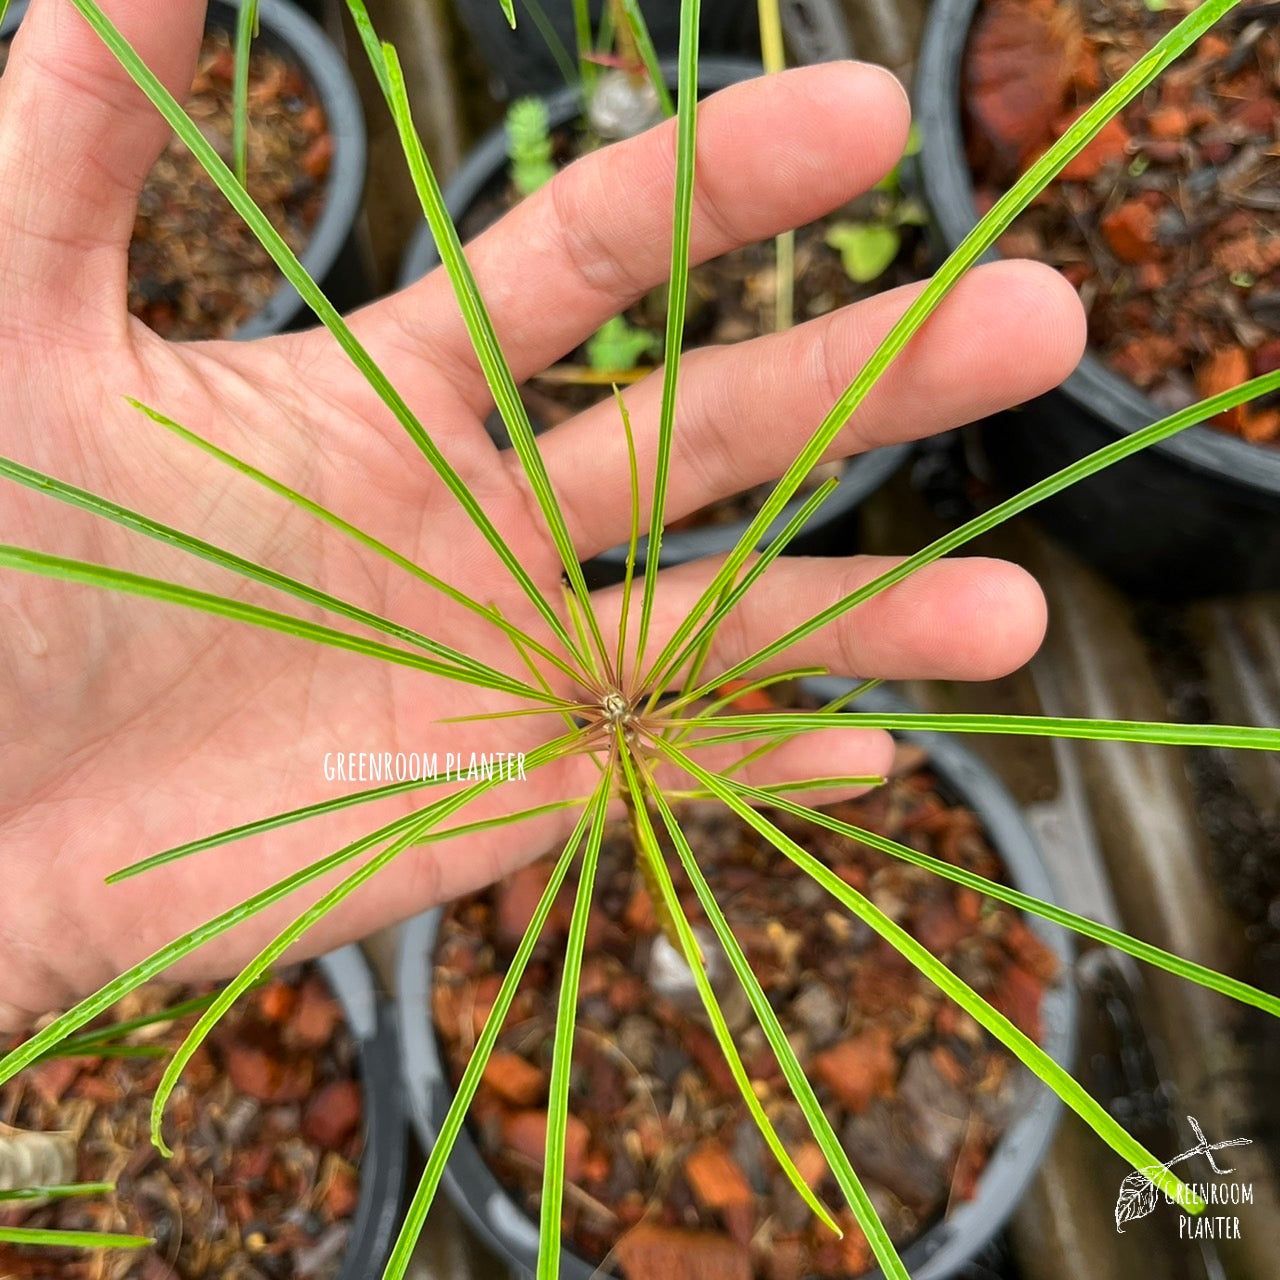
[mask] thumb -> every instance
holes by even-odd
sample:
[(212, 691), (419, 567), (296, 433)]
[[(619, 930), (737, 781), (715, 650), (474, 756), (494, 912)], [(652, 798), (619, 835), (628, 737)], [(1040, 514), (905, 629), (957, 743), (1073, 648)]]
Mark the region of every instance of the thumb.
[[(105, 321), (124, 326), (127, 252), (141, 186), (169, 136), (169, 127), (77, 9), (88, 0), (33, 0), (15, 38), (0, 86), (0, 302), (10, 314), (42, 308), (56, 310), (61, 320), (100, 330)], [(205, 0), (100, 0), (102, 10), (167, 87), (182, 98), (190, 86), (204, 21)]]

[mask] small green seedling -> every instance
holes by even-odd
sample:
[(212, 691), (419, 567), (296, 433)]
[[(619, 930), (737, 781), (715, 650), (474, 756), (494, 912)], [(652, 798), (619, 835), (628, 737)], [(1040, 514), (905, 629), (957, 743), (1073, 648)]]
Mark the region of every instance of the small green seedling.
[[(897, 258), (902, 246), (902, 227), (927, 225), (927, 213), (918, 200), (903, 193), (900, 162), (873, 189), (869, 196), (871, 204), (870, 215), (862, 219), (847, 219), (831, 224), (824, 237), (827, 245), (840, 253), (844, 270), (851, 280), (860, 284), (871, 283), (884, 274)], [(904, 159), (919, 152), (921, 144), (920, 134), (913, 123), (903, 155)]]
[(660, 342), (656, 336), (631, 324), (621, 315), (606, 322), (586, 343), (586, 352), (590, 368), (598, 372), (621, 372), (633, 370), (644, 356), (656, 355), (660, 349)]
[(556, 170), (552, 160), (553, 148), (546, 105), (541, 98), (526, 97), (514, 101), (508, 109), (505, 123), (511, 178), (516, 189), (522, 197), (531, 195), (551, 180)]

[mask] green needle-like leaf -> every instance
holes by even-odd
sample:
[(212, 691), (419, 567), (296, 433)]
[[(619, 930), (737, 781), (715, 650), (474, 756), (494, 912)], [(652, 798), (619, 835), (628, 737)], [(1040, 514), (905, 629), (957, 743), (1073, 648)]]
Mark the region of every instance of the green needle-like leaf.
[(320, 520), (399, 567), (486, 622), (495, 626), (556, 667), (573, 680), (582, 680), (582, 673), (564, 661), (562, 657), (504, 619), (495, 608), (480, 603), (350, 522), (150, 407), (127, 396), (127, 402), (151, 420), (217, 460)]
[(1245, 983), (1147, 943), (1142, 940), (932, 856), (799, 803), (782, 798), (774, 787), (760, 788), (731, 781), (730, 785), (745, 800), (768, 805), (896, 858), (928, 870), (958, 884), (1069, 929), (1209, 989), (1262, 1010), (1274, 1017), (1280, 1017), (1280, 999)]
[[(711, 715), (731, 705), (750, 694), (782, 683), (827, 673), (828, 669), (824, 667), (796, 667), (739, 684), (735, 681), (732, 688), (725, 689), (714, 699), (699, 710), (699, 715)], [(688, 727), (677, 733), (673, 740), (678, 744), (687, 739), (692, 732)]]
[(156, 1243), (153, 1238), (103, 1233), (0, 1227), (0, 1244), (86, 1249), (135, 1249), (148, 1248)]
[(611, 771), (605, 772), (589, 808), (584, 811), (558, 860), (522, 940), (512, 960), (438, 1134), (384, 1274), (382, 1280), (404, 1280), (413, 1257), (414, 1250), (446, 1164), (536, 944), (589, 823), (606, 811), (612, 780)]
[(177, 1003), (157, 1011), (103, 1027), (90, 1030), (64, 1040), (44, 1057), (96, 1056), (112, 1049), (152, 1046), (123, 1046), (112, 1043), (147, 1028), (176, 1020), (207, 1009), (215, 997), (208, 995)]
[(1240, 0), (1205, 0), (1105, 91), (1022, 176), (969, 233), (890, 330), (779, 481), (733, 550), (710, 580), (701, 597), (655, 661), (653, 671), (661, 671), (688, 638), (712, 604), (734, 578), (769, 527), (887, 369), (944, 298), (1029, 203), (1117, 112)]
[[(576, 89), (579, 83), (579, 79), (577, 67), (560, 37), (559, 33), (538, 0), (522, 0), (524, 7), (556, 63), (561, 76), (568, 88)], [(503, 0), (508, 4), (510, 0)]]
[(565, 1151), (569, 1094), (580, 975), (593, 892), (605, 827), (606, 807), (598, 802), (593, 808), (591, 826), (584, 855), (566, 947), (557, 1015), (547, 1113), (548, 1117), (540, 1220), (541, 1224), (537, 1272), (538, 1280), (556, 1280), (559, 1272), (563, 1191), (566, 1178)]
[(108, 1182), (87, 1183), (13, 1189), (0, 1189), (0, 1203), (54, 1200), (84, 1196), (110, 1194), (115, 1191), (115, 1184)]
[[(1133, 454), (1230, 409), (1280, 389), (1280, 370), (1257, 378), (1201, 402), (1121, 438), (1036, 483), (943, 536), (889, 570), (754, 653), (717, 678), (717, 684), (749, 672), (909, 575), (1051, 496)], [(706, 686), (681, 697), (680, 703), (692, 701), (710, 692)]]
[(715, 1037), (744, 1102), (766, 1143), (793, 1187), (816, 1216), (837, 1235), (842, 1234), (837, 1224), (806, 1183), (789, 1155), (755, 1092), (716, 997), (700, 953), (699, 945), (681, 905), (646, 808), (645, 792), (619, 731), (617, 749), (628, 790), (632, 798), (631, 810), (640, 847), (637, 852), (647, 865), (646, 883), (656, 886), (660, 897), (654, 904), (675, 930), (686, 963), (689, 967)]
[(734, 786), (698, 766), (688, 756), (664, 745), (662, 749), (726, 803), (738, 816), (883, 938), (1015, 1055), (1087, 1123), (1119, 1155), (1139, 1170), (1162, 1168), (1161, 1174), (1152, 1173), (1151, 1181), (1190, 1212), (1202, 1212), (1205, 1203), (1119, 1125), (1058, 1063), (936, 958), (926, 948), (826, 866), (751, 807), (737, 793)]
[(448, 780), (443, 774), (435, 778), (415, 778), (344, 795), (239, 825), (174, 847), (143, 859), (110, 874), (105, 882), (112, 885), (157, 867), (209, 849), (342, 810), (423, 788), (442, 784)]
[(251, 42), (259, 33), (258, 0), (242, 0), (237, 17), (235, 44), (235, 62), (233, 88), (233, 144), (234, 170), (237, 181), (243, 186), (246, 182), (247, 162), (248, 89), (249, 85)]
[(370, 640), (357, 637), (324, 626), (244, 602), (96, 564), (54, 556), (24, 548), (0, 545), (0, 568), (8, 568), (174, 604), (242, 622), (470, 684), (545, 703), (552, 707), (566, 704), (504, 675), (490, 676)]
[(504, 14), (510, 26), (514, 31), (517, 25), (517, 20), (513, 4), (513, 0), (498, 0)]
[[(781, 736), (744, 755), (723, 769), (723, 773), (726, 777), (744, 770), (757, 761), (778, 749), (787, 739)], [(878, 679), (868, 679), (858, 683), (845, 693), (823, 705), (819, 710), (823, 713), (831, 713), (851, 704), (864, 694), (884, 683)], [(681, 745), (688, 733), (676, 737), (676, 744)]]
[(235, 208), (278, 268), (316, 315), (403, 428), (559, 640), (572, 652), (573, 647), (559, 617), (527, 572), (506, 540), (501, 536), (464, 479), (456, 472), (405, 402), (269, 220), (236, 181), (234, 175), (196, 125), (114, 25), (95, 0), (70, 0)]
[(668, 118), (676, 114), (675, 104), (667, 87), (655, 47), (646, 21), (641, 10), (639, 0), (621, 0), (621, 6), (633, 39), (643, 61), (663, 112)]
[(643, 669), (659, 569), (674, 432), (677, 391), (681, 361), (690, 264), (691, 226), (695, 180), (698, 83), (700, 0), (682, 0), (680, 25), (675, 192), (672, 246), (664, 350), (663, 388), (660, 411), (653, 495), (637, 648), (636, 669)]
[[(155, 1092), (151, 1113), (151, 1141), (166, 1158), (173, 1154), (162, 1137), (163, 1114), (169, 1099), (189, 1061), (222, 1017), (245, 992), (258, 983), (263, 975), (314, 926), (421, 837), (435, 820), (423, 817), (417, 824), (411, 825), (384, 849), (326, 893), (285, 928), (217, 995), (173, 1055)], [(492, 787), (492, 783), (479, 783), (460, 794), (461, 800), (455, 810)]]
[[(176, 547), (195, 556), (228, 569), (248, 579), (269, 585), (290, 595), (432, 653), (436, 658), (491, 680), (507, 682), (513, 678), (485, 665), (464, 653), (402, 625), (221, 548), (152, 519), (130, 509), (0, 455), (0, 475), (69, 505), (89, 512), (159, 542)], [(537, 696), (534, 689), (524, 686), (531, 695)]]
[(884, 1276), (896, 1280), (911, 1279), (821, 1105), (788, 1037), (723, 913), (674, 814), (658, 788), (650, 786), (649, 791), (680, 858), (681, 863), (751, 1005), (788, 1083), (857, 1221), (871, 1245)]
[(620, 389), (615, 384), (613, 392), (620, 413), (626, 440), (629, 473), (630, 527), (623, 583), (617, 647), (616, 670), (621, 679), (626, 669), (626, 649), (640, 528), (640, 496), (637, 452), (629, 412)]
[(832, 728), (875, 728), (892, 730), (1014, 735), (1089, 740), (1136, 742), (1154, 744), (1280, 751), (1280, 729), (1246, 726), (1192, 725), (1033, 716), (858, 712), (854, 718), (845, 713), (812, 713), (800, 711), (701, 717), (673, 724), (700, 729), (726, 728), (736, 731), (696, 739), (698, 747), (761, 737), (801, 733)]
[[(816, 489), (787, 523), (777, 538), (767, 545), (740, 580), (727, 589), (698, 636), (691, 641), (673, 663), (673, 670), (678, 671), (683, 664), (692, 658), (693, 663), (685, 683), (692, 686), (709, 654), (712, 640), (721, 623), (807, 525), (820, 507), (834, 491), (839, 483), (837, 477), (831, 477)], [(662, 686), (656, 686), (650, 705), (656, 705)]]
[(598, 69), (594, 61), (594, 45), (588, 0), (572, 0), (575, 37), (578, 63), (578, 72), (585, 100), (589, 102), (598, 76)]
[(394, 46), (384, 42), (381, 51), (386, 77), (387, 97), (417, 193), (460, 307), (472, 344), (529, 486), (557, 550), (575, 598), (589, 626), (597, 653), (607, 662), (607, 656), (592, 607), (581, 564), (537, 444), (530, 419), (449, 213), (440, 187), (415, 126), (404, 78)]

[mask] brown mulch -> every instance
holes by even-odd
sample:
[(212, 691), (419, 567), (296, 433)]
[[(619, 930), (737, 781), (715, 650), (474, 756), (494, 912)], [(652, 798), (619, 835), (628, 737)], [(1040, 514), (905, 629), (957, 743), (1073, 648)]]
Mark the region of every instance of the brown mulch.
[[(140, 198), (129, 255), (129, 310), (163, 337), (179, 340), (225, 337), (261, 309), (282, 279), (268, 254), (187, 149), (175, 136), (152, 169)], [(295, 254), (304, 251), (323, 204), (334, 145), (319, 98), (298, 67), (259, 44), (251, 53), (246, 170), (248, 191)], [(229, 35), (217, 30), (205, 36), (186, 109), (225, 162), (232, 167), (232, 84), (234, 57)], [(0, 42), (0, 73), (8, 57), (8, 43)]]
[[(0, 1245), (0, 1276), (24, 1280), (331, 1280), (338, 1272), (357, 1202), (363, 1135), (363, 1096), (356, 1072), (355, 1046), (336, 1002), (318, 972), (308, 967), (281, 975), (237, 1002), (194, 1057), (171, 1099), (164, 1132), (175, 1156), (167, 1161), (149, 1143), (150, 1105), (166, 1061), (154, 1058), (55, 1059), (35, 1066), (0, 1088), (0, 1125), (47, 1134), (72, 1134), (76, 1153), (75, 1181), (116, 1183), (115, 1195), (60, 1200), (35, 1209), (0, 1205), (0, 1224), (45, 1229), (104, 1231), (151, 1236), (157, 1243), (147, 1250), (96, 1252)], [(200, 992), (193, 989), (155, 982), (128, 996), (106, 1018), (114, 1022), (165, 1009)], [(127, 1043), (176, 1047), (195, 1021), (194, 1016), (140, 1030)]]
[[(1255, 4), (1230, 15), (1107, 126), (999, 240), (1008, 256), (1035, 258), (1055, 266), (1076, 287), (1088, 311), (1090, 343), (1103, 360), (1171, 412), (1280, 366), (1280, 35), (1273, 6)], [(1194, 6), (1179, 0), (1155, 12), (1142, 0), (985, 0), (970, 34), (963, 77), (968, 146), (979, 210), (983, 211), (1086, 107)], [(1280, 444), (1280, 407), (1272, 399), (1223, 414), (1213, 424), (1255, 443)]]
[[(872, 1264), (869, 1246), (846, 1209), (837, 1215), (847, 1234), (840, 1242), (816, 1220), (773, 1161), (733, 1083), (682, 962), (674, 961), (622, 827), (606, 843), (587, 935), (571, 1087), (564, 1227), (567, 1246), (629, 1278), (783, 1280), (810, 1275), (857, 1276)], [(681, 823), (731, 924), (895, 1242), (906, 1244), (974, 1191), (991, 1149), (1019, 1104), (1021, 1069), (979, 1026), (760, 837), (713, 805), (688, 804)], [(1040, 998), (1057, 961), (1014, 911), (845, 839), (776, 813), (775, 822), (898, 921), (1032, 1036), (1040, 1035)], [(474, 1132), (484, 1156), (526, 1211), (537, 1216), (547, 1118), (546, 1101), (559, 984), (573, 885), (568, 884), (539, 943), (473, 1107)], [(449, 910), (436, 954), (434, 1017), (455, 1081), (463, 1070), (506, 967), (551, 870), (547, 859)], [(839, 816), (986, 875), (1000, 877), (1000, 865), (972, 812), (945, 800), (927, 769), (908, 756), (906, 774), (863, 798), (832, 806)], [(704, 949), (742, 1059), (801, 1174), (834, 1211), (841, 1198), (766, 1041), (712, 936)], [(709, 927), (673, 853), (668, 859), (680, 897), (695, 926)]]

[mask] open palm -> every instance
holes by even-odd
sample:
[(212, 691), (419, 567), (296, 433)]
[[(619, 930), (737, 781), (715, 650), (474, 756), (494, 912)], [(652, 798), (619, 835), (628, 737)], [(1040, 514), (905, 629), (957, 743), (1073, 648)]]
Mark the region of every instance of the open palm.
[[(65, 0), (34, 0), (0, 85), (0, 366), (7, 375), (0, 452), (410, 627), (524, 681), (529, 672), (502, 631), (151, 423), (124, 401), (133, 396), (316, 500), (549, 644), (550, 632), (421, 454), (324, 331), (239, 344), (166, 345), (126, 315), (126, 254), (137, 192), (168, 130)], [(0, 678), (0, 973), (0, 1031), (91, 989), (181, 931), (411, 806), (412, 796), (255, 838), (108, 888), (105, 873), (181, 841), (362, 786), (325, 779), (326, 753), (528, 751), (561, 726), (553, 716), (453, 726), (438, 722), (512, 705), (494, 693), (174, 607), (5, 571), (0, 577), (5, 646)], [(669, 124), (580, 161), (473, 244), (468, 254), (518, 379), (538, 372), (667, 275), (675, 140)], [(701, 115), (693, 253), (700, 260), (815, 219), (861, 192), (895, 164), (907, 132), (907, 103), (887, 73), (840, 63), (739, 86), (710, 99)], [(671, 519), (780, 473), (909, 298), (899, 291), (776, 337), (686, 358), (667, 511)], [(1076, 297), (1053, 271), (1010, 262), (967, 277), (839, 438), (842, 455), (945, 429), (1048, 389), (1071, 369), (1084, 338)], [(558, 599), (561, 564), (514, 456), (496, 451), (481, 424), (492, 403), (446, 278), (441, 272), (353, 317), (352, 324), (543, 592)], [(990, 679), (1027, 660), (1043, 633), (1043, 604), (1036, 586), (1012, 565), (972, 559), (933, 566), (823, 631), (787, 658), (864, 676)], [(472, 888), (546, 850), (564, 824), (553, 818), (410, 851), (307, 937), (316, 952)], [(361, 632), (272, 591), (10, 484), (4, 491), (0, 540), (213, 591)], [(543, 454), (578, 550), (585, 558), (626, 538), (630, 522), (625, 437), (610, 403), (543, 436)], [(760, 582), (720, 634), (710, 668), (728, 666), (884, 567), (861, 559), (788, 562)], [(204, 15), (200, 0), (117, 0), (103, 7), (174, 91), (189, 82)], [(879, 735), (844, 731), (783, 749), (768, 759), (772, 776), (826, 774), (835, 744), (844, 774), (882, 769), (887, 745)], [(579, 757), (497, 790), (469, 819), (585, 793), (595, 772)], [(298, 906), (290, 899), (198, 958), (201, 973), (233, 971)], [(682, 617), (712, 572), (698, 564), (663, 576), (655, 628), (659, 639)], [(642, 477), (652, 473), (659, 391), (650, 378), (630, 392)], [(599, 600), (606, 629), (618, 600)]]

